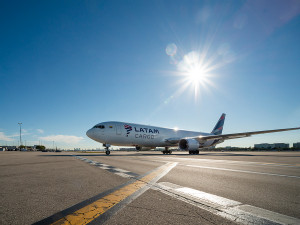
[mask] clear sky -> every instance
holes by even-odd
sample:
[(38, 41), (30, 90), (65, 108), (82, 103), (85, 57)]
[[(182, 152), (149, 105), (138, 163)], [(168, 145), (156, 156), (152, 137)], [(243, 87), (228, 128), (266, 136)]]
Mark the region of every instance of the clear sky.
[[(185, 1), (111, 0), (109, 1), (1, 1), (0, 6), (0, 25), (1, 29), (0, 42), (0, 144), (18, 144), (19, 127), (18, 122), (22, 122), (23, 138), (27, 145), (42, 143), (48, 147), (56, 146), (60, 148), (96, 148), (102, 145), (89, 139), (85, 134), (87, 130), (97, 123), (111, 120), (131, 122), (197, 131), (210, 132), (223, 112), (227, 114), (223, 133), (228, 133), (283, 128), (300, 126), (300, 1), (263, 1)], [(253, 137), (224, 142), (221, 146), (251, 146), (255, 143), (300, 142), (300, 131), (290, 131), (281, 133), (260, 135)]]

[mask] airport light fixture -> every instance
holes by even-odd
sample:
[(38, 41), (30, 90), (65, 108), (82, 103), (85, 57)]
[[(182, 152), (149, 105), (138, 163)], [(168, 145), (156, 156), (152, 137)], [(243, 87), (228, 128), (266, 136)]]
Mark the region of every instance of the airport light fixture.
[(22, 144), (21, 133), (21, 129), (22, 123), (21, 122), (17, 123), (20, 125), (20, 147)]

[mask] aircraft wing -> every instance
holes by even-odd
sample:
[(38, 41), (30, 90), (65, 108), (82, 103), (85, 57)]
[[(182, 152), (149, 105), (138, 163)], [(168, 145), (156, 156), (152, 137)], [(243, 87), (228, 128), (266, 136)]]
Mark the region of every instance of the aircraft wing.
[[(256, 131), (250, 132), (236, 133), (228, 134), (212, 135), (204, 136), (188, 137), (184, 137), (198, 140), (200, 142), (211, 140), (216, 140), (216, 139), (220, 140), (224, 140), (231, 139), (247, 137), (258, 134), (272, 133), (277, 132), (287, 131), (292, 130), (296, 130), (300, 129), (300, 127), (295, 127), (297, 128), (292, 128), (280, 129), (272, 130)], [(168, 143), (171, 144), (176, 144), (181, 140), (178, 138), (169, 138), (164, 140)]]
[(287, 131), (292, 130), (296, 130), (300, 129), (300, 127), (295, 127), (297, 128), (291, 128), (281, 129), (271, 130), (257, 131), (249, 132), (237, 133), (227, 134), (215, 135), (203, 136), (191, 137), (199, 141), (203, 141), (219, 139), (224, 139), (222, 140), (231, 139), (247, 137), (258, 134), (272, 133), (277, 132)]
[(166, 141), (165, 142), (169, 144), (178, 144), (181, 139), (182, 138), (169, 138), (164, 140)]

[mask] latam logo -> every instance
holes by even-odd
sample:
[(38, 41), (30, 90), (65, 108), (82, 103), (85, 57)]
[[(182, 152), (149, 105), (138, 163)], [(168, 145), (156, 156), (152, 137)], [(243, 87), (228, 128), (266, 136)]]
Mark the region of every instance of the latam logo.
[(159, 134), (159, 130), (158, 129), (144, 128), (139, 128), (133, 127), (135, 128), (135, 132), (150, 133), (152, 133)]
[(127, 132), (126, 134), (127, 138), (128, 136), (132, 130), (132, 127), (130, 125), (124, 124), (124, 127)]

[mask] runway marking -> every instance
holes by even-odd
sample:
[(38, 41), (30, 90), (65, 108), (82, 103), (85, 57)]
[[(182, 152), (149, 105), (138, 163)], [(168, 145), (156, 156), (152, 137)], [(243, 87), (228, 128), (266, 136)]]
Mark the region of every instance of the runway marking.
[(244, 204), (233, 200), (224, 198), (219, 196), (204, 192), (195, 189), (184, 187), (174, 184), (166, 182), (158, 183), (154, 189), (188, 203), (208, 211), (214, 214), (233, 221), (236, 222), (246, 224), (300, 224), (300, 219), (288, 216), (267, 210), (249, 205)]
[[(183, 158), (171, 157), (167, 157), (167, 159), (179, 160), (186, 161), (193, 161), (191, 160), (206, 162), (222, 163), (231, 164), (239, 164), (246, 165), (244, 164), (251, 165), (259, 165), (268, 166), (285, 167), (296, 167), (296, 168), (300, 167), (300, 164), (288, 164), (276, 163), (258, 162), (240, 161), (227, 160), (211, 159), (207, 159), (189, 158)], [(155, 158), (166, 159), (165, 157), (158, 156), (154, 156)]]
[(225, 168), (211, 167), (204, 166), (192, 165), (186, 165), (184, 166), (199, 168), (209, 169), (216, 170), (230, 171), (233, 172), (248, 173), (264, 175), (277, 176), (282, 177), (295, 178), (300, 179), (300, 177), (298, 176), (287, 175), (281, 174), (277, 174), (261, 172), (250, 171), (242, 170), (229, 169)]
[(183, 188), (177, 188), (176, 191), (177, 191), (188, 194), (193, 196), (215, 204), (218, 204), (225, 207), (231, 206), (240, 205), (241, 203), (221, 197), (207, 193), (203, 192), (193, 189), (185, 187), (181, 187)]
[(91, 160), (88, 159), (80, 156), (73, 156), (76, 158), (86, 162), (92, 165), (102, 169), (106, 170), (122, 177), (129, 178), (133, 178), (139, 176), (138, 174), (122, 169), (111, 166), (106, 164)]
[(118, 187), (104, 193), (98, 195), (94, 197), (67, 209), (34, 224), (36, 225), (39, 224), (56, 224), (54, 225), (63, 224), (87, 224), (92, 222), (94, 224), (103, 224), (107, 220), (116, 212), (124, 207), (146, 191), (150, 188), (160, 179), (164, 176), (173, 168), (178, 164), (173, 162), (171, 163), (167, 163), (144, 175), (139, 177), (134, 181), (133, 179), (126, 183)]

